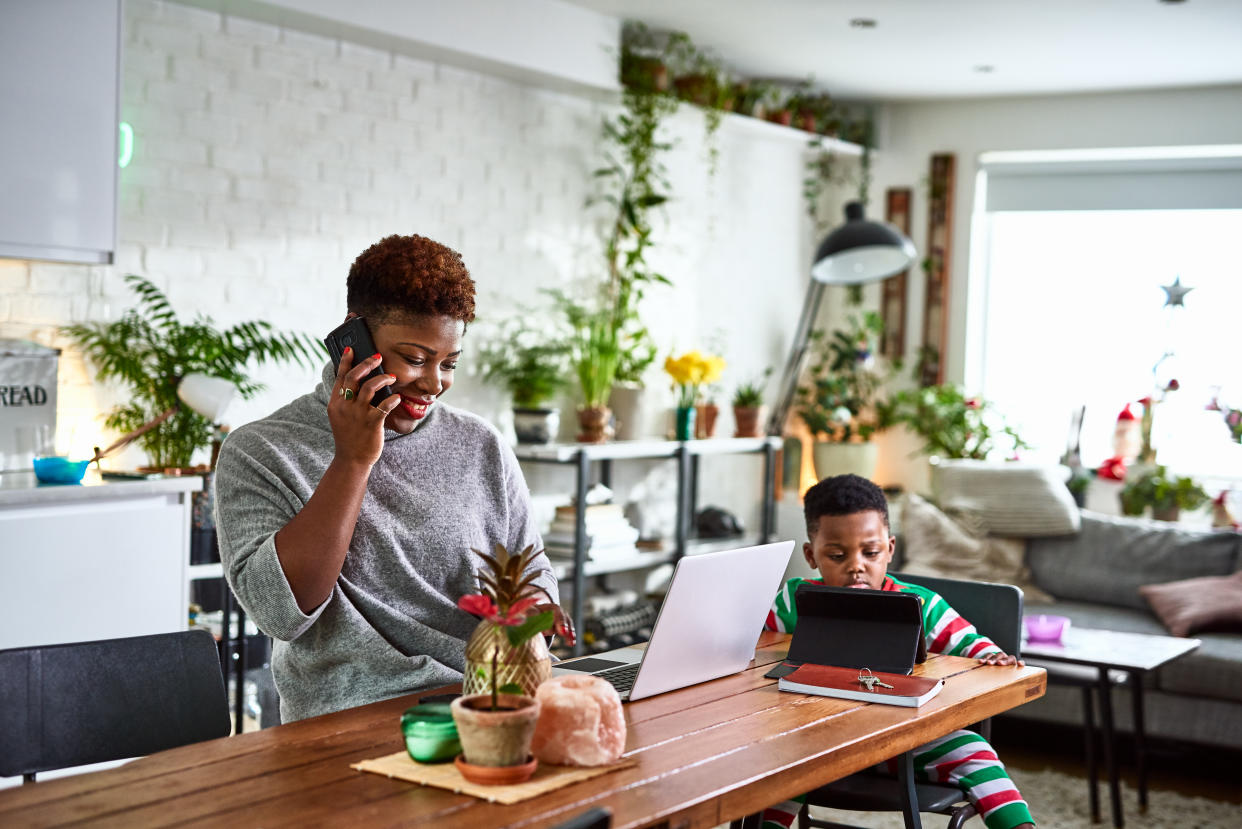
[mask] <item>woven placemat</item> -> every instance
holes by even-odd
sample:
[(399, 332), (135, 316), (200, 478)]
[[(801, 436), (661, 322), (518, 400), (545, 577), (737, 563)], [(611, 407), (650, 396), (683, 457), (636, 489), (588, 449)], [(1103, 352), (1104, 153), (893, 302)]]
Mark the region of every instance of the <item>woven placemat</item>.
[(414, 762), (404, 750), (388, 755), (351, 764), (351, 768), (470, 795), (485, 800), (507, 804), (516, 803), (558, 788), (637, 764), (636, 758), (623, 758), (611, 765), (598, 767), (580, 767), (558, 766), (540, 763), (531, 778), (522, 783), (510, 785), (482, 785), (465, 780), (453, 762), (426, 764)]

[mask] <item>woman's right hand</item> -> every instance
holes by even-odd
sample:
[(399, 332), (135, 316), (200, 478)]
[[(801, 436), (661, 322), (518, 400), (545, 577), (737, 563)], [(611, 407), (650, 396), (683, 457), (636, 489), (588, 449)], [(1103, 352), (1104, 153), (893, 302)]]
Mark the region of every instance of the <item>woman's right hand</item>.
[(395, 375), (384, 374), (363, 382), (364, 378), (381, 363), (380, 355), (369, 356), (353, 366), (355, 355), (351, 348), (346, 348), (338, 367), (327, 408), (334, 439), (336, 458), (348, 462), (371, 466), (378, 460), (383, 448), (383, 423), (387, 416), (401, 401), (400, 395), (390, 395), (377, 406), (372, 406), (370, 402), (379, 389), (395, 382)]

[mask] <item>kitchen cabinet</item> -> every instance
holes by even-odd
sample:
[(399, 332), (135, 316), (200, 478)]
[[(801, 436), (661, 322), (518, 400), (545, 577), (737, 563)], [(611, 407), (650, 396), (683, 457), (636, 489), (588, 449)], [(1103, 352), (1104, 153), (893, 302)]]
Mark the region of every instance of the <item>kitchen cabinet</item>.
[[(575, 503), (584, 504), (593, 473), (597, 469), (601, 483), (610, 486), (613, 461), (669, 459), (677, 463), (678, 475), (675, 534), (671, 544), (661, 550), (637, 552), (633, 557), (622, 560), (587, 561), (585, 513), (577, 510), (573, 564), (555, 564), (557, 579), (571, 579), (573, 586), (572, 617), (581, 629), (584, 619), (586, 578), (612, 572), (650, 567), (676, 560), (683, 556), (715, 549), (728, 549), (769, 542), (774, 524), (775, 462), (781, 439), (773, 437), (754, 438), (719, 438), (686, 441), (638, 440), (593, 444), (518, 445), (514, 450), (519, 462), (572, 465), (575, 469)], [(692, 537), (691, 528), (697, 508), (697, 483), (702, 459), (712, 456), (761, 453), (764, 458), (761, 492), (760, 526), (757, 536), (699, 540)], [(575, 647), (575, 654), (583, 653), (583, 644), (580, 638)]]
[(81, 485), (40, 485), (31, 472), (7, 472), (0, 476), (0, 623), (0, 649), (140, 635), (183, 630), (188, 627), (189, 532), (191, 521), (191, 493), (202, 488), (200, 476), (124, 481), (104, 481), (91, 469)]
[(121, 0), (9, 0), (0, 12), (0, 158), (0, 257), (94, 264), (112, 263), (116, 242), (120, 32)]

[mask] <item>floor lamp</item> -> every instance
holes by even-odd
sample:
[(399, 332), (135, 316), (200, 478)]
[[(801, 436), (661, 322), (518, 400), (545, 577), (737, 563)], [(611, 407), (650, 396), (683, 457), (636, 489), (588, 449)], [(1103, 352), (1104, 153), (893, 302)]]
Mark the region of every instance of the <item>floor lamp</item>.
[(827, 235), (817, 249), (811, 269), (811, 277), (803, 303), (801, 315), (779, 388), (779, 394), (768, 423), (767, 434), (781, 437), (797, 389), (798, 381), (825, 287), (829, 285), (861, 285), (887, 278), (908, 268), (917, 255), (913, 243), (891, 225), (865, 220), (863, 205), (855, 201), (845, 205), (846, 221)]

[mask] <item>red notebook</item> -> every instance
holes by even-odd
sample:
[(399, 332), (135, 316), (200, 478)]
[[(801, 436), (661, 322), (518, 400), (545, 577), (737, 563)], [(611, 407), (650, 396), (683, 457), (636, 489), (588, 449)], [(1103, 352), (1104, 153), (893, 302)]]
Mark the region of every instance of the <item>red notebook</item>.
[(870, 692), (859, 680), (860, 670), (851, 668), (845, 668), (807, 663), (777, 681), (780, 690), (909, 707), (918, 707), (936, 695), (944, 685), (944, 680), (880, 672), (874, 675), (894, 688), (881, 688), (877, 683)]

